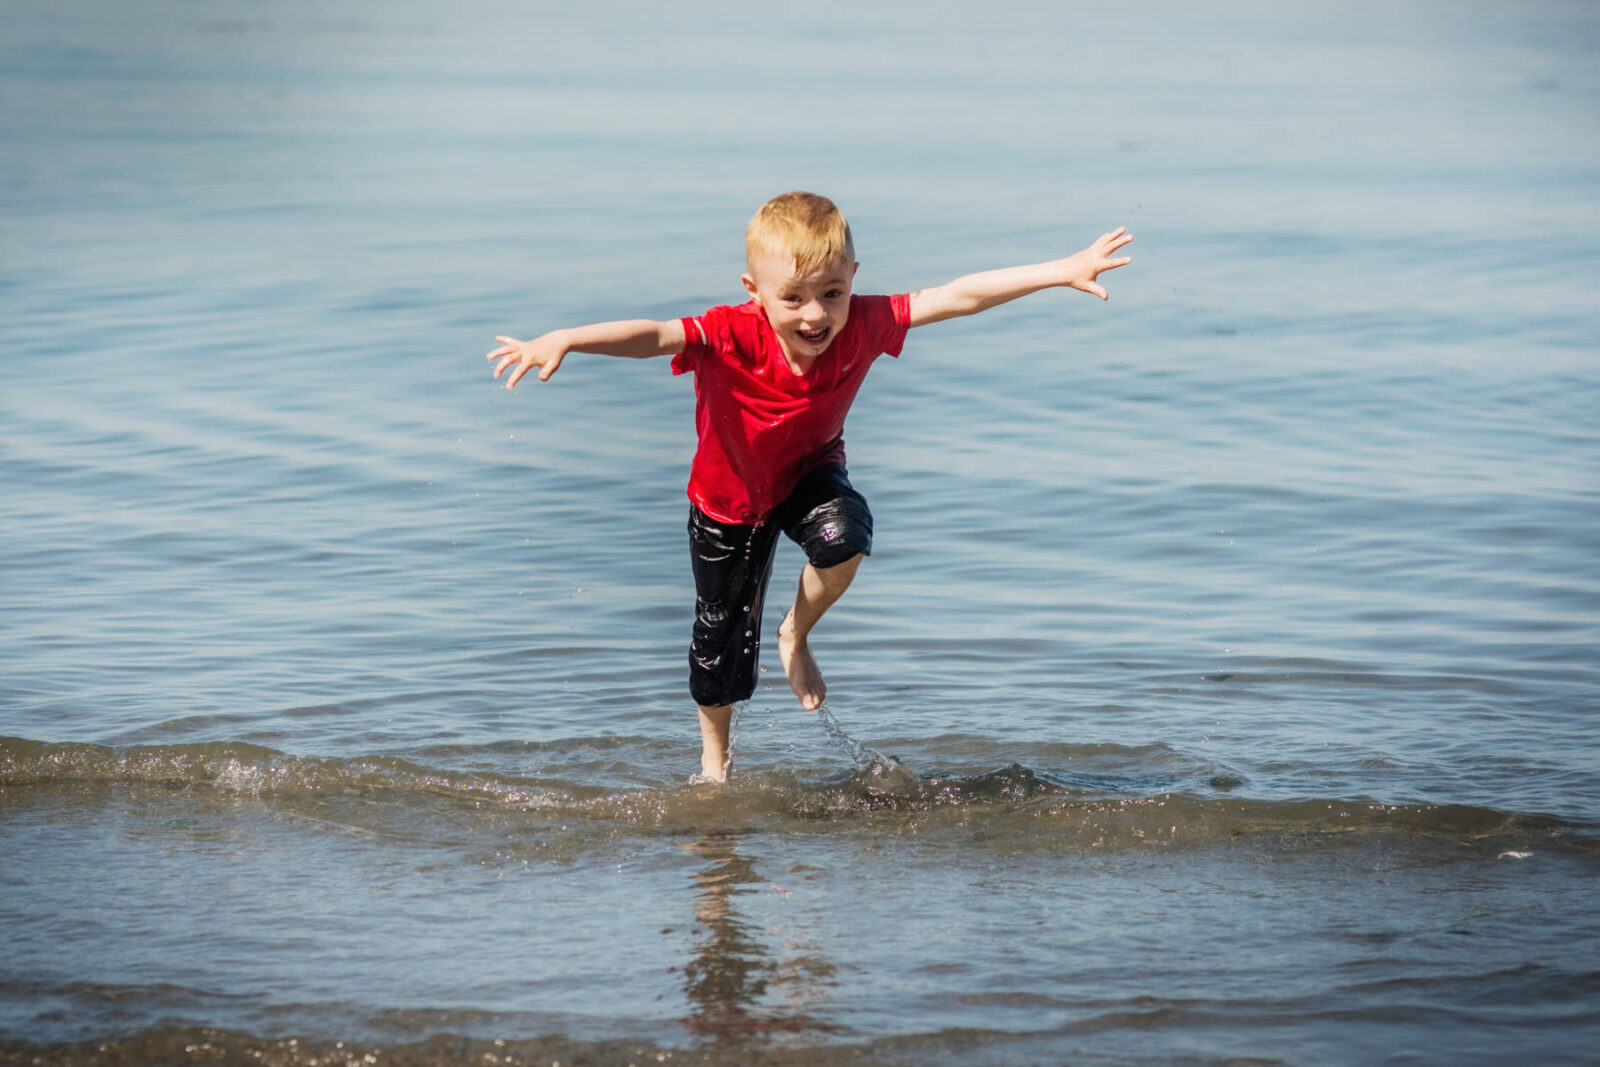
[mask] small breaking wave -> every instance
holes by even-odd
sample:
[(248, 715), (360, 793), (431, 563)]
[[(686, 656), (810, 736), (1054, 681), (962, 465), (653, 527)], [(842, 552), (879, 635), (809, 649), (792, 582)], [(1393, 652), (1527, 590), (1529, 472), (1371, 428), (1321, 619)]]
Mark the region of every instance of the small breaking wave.
[(531, 783), (520, 783), (491, 775), (434, 770), (395, 757), (373, 756), (350, 759), (330, 759), (292, 756), (266, 747), (240, 742), (139, 746), (123, 749), (84, 743), (48, 743), (16, 738), (0, 738), (0, 786), (149, 784), (177, 788), (210, 788), (221, 792), (264, 797), (325, 794), (334, 791), (380, 792), (454, 795), (466, 799), (491, 798), (503, 804), (535, 808), (547, 802), (549, 792)]
[(567, 856), (631, 833), (698, 833), (710, 828), (792, 832), (847, 831), (925, 835), (979, 829), (987, 846), (1010, 850), (1115, 849), (1253, 844), (1302, 849), (1376, 834), (1392, 840), (1436, 841), (1521, 859), (1547, 849), (1593, 851), (1600, 848), (1594, 829), (1549, 816), (1450, 804), (1390, 804), (1363, 798), (1266, 799), (1238, 794), (1235, 779), (1213, 775), (1145, 794), (1085, 777), (1066, 777), (1016, 763), (978, 774), (919, 774), (897, 759), (863, 747), (848, 775), (818, 781), (783, 768), (747, 771), (727, 786), (687, 785), (658, 788), (609, 788), (548, 777), (432, 767), (395, 757), (319, 758), (298, 756), (243, 742), (126, 747), (0, 738), (0, 789), (96, 797), (141, 787), (259, 803), (370, 831), (415, 824), (418, 817), (431, 814), (568, 838)]

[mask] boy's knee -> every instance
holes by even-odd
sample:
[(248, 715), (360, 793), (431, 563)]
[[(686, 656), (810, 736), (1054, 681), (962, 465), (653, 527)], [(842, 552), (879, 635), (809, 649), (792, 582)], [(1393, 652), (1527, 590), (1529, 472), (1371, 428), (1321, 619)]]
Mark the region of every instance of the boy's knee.
[(864, 499), (854, 492), (847, 492), (812, 509), (798, 525), (793, 534), (813, 566), (819, 569), (831, 569), (857, 557), (870, 555), (872, 549), (873, 519)]
[(870, 532), (852, 535), (852, 531), (840, 531), (831, 539), (826, 539), (826, 534), (819, 538), (819, 543), (805, 546), (809, 562), (819, 570), (834, 570), (850, 563), (852, 571), (866, 555), (870, 554), (871, 540)]
[(813, 567), (820, 572), (826, 572), (829, 578), (848, 578), (852, 577), (862, 561), (866, 558), (866, 553), (857, 552), (847, 557), (835, 561), (830, 558), (824, 562), (811, 561)]
[(871, 554), (873, 519), (865, 498), (850, 485), (845, 469), (840, 464), (828, 463), (809, 473), (796, 488), (777, 516), (786, 534), (801, 547), (810, 563), (819, 570), (835, 567), (855, 556)]

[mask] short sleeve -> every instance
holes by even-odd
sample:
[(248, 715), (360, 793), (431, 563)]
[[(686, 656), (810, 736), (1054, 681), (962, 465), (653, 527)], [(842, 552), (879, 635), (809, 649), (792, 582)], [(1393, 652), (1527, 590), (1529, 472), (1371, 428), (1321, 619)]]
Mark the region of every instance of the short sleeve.
[(681, 319), (685, 340), (685, 347), (671, 359), (671, 369), (674, 376), (694, 371), (699, 361), (709, 350), (709, 338), (702, 321), (705, 316), (699, 317), (685, 317)]
[(910, 327), (911, 317), (910, 293), (901, 293), (891, 296), (891, 307), (895, 323), (904, 331), (908, 331)]
[(864, 312), (868, 331), (867, 336), (875, 351), (895, 357), (900, 355), (910, 324), (910, 294), (897, 294), (892, 296), (869, 296), (859, 298), (858, 309)]

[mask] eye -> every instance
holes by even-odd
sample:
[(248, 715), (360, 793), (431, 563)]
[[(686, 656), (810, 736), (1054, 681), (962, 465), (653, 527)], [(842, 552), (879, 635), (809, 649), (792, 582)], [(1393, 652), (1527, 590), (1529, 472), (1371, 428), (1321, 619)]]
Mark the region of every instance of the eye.
[(843, 296), (843, 289), (834, 288), (827, 291), (824, 295), (824, 299), (838, 299)]

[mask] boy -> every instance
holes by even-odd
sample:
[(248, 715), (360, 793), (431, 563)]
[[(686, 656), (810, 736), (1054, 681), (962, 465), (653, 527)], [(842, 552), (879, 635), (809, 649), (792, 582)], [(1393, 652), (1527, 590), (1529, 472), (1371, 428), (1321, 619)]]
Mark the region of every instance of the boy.
[(1066, 259), (968, 275), (937, 287), (894, 296), (854, 296), (851, 291), (857, 264), (849, 225), (830, 199), (794, 191), (763, 204), (746, 229), (747, 272), (741, 279), (752, 301), (673, 321), (628, 320), (557, 330), (525, 342), (501, 335), (501, 346), (487, 354), (497, 379), (509, 368), (508, 390), (533, 368), (547, 381), (571, 351), (635, 358), (672, 355), (673, 374), (695, 373), (698, 448), (691, 467), (689, 535), (698, 602), (690, 654), (690, 688), (700, 713), (703, 778), (723, 782), (731, 770), (728, 738), (734, 704), (749, 698), (756, 685), (762, 610), (779, 530), (801, 545), (807, 556), (792, 609), (778, 628), (779, 658), (792, 691), (807, 710), (821, 706), (827, 690), (807, 640), (815, 624), (850, 586), (862, 558), (871, 552), (872, 518), (864, 498), (851, 487), (846, 472), (841, 428), (870, 364), (882, 353), (898, 356), (908, 328), (983, 311), (1046, 287), (1071, 287), (1107, 299), (1097, 275), (1132, 261), (1110, 256), (1132, 239), (1121, 227)]

